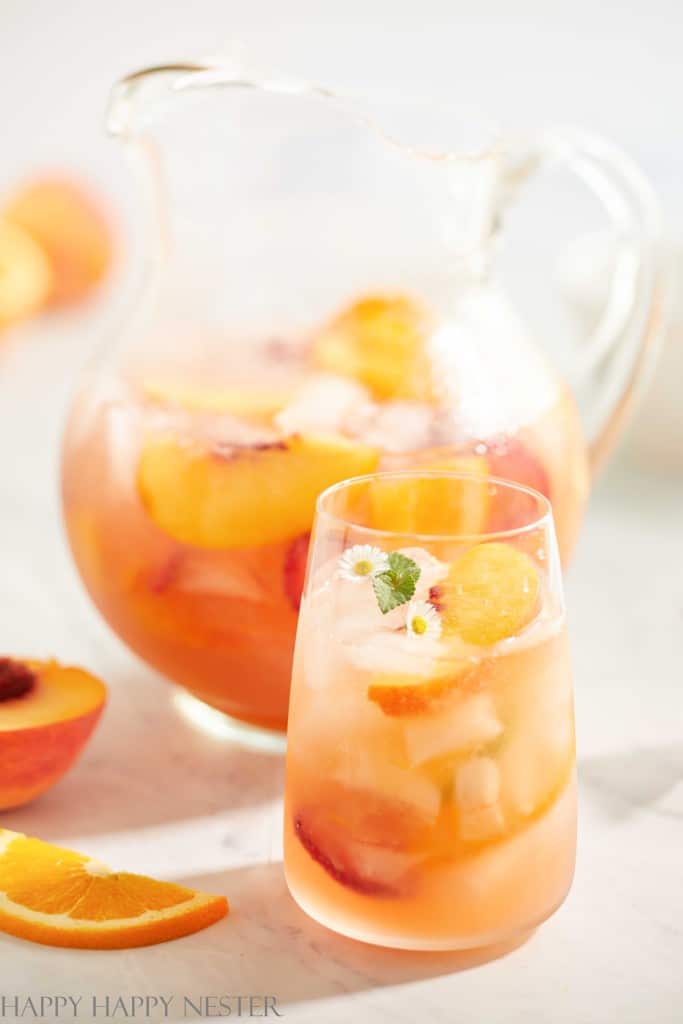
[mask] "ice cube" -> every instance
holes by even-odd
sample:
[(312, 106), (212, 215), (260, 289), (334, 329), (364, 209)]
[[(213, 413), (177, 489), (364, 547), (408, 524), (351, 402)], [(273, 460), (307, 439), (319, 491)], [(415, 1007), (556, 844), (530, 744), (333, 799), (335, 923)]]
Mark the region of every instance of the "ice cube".
[(374, 445), (386, 451), (396, 453), (420, 450), (429, 446), (433, 423), (433, 412), (430, 407), (421, 403), (404, 401), (386, 402), (372, 410), (372, 414), (367, 417), (362, 429), (362, 438), (367, 444)]
[(510, 749), (503, 751), (501, 758), (501, 766), (504, 774), (506, 799), (518, 813), (524, 816), (531, 814), (542, 801), (546, 791), (546, 776), (536, 751), (524, 751), (519, 744), (512, 744)]
[(274, 419), (275, 425), (285, 434), (312, 432), (331, 433), (345, 433), (353, 427), (354, 419), (362, 417), (369, 401), (368, 392), (359, 383), (329, 374), (316, 374), (309, 379), (293, 400)]
[(348, 757), (338, 771), (336, 776), (337, 780), (352, 788), (358, 789), (393, 802), (399, 801), (406, 806), (406, 810), (415, 814), (427, 824), (432, 824), (438, 815), (441, 802), (441, 791), (436, 783), (418, 772), (403, 768), (389, 762), (384, 757), (375, 755), (372, 751), (361, 750)]
[(436, 675), (439, 657), (443, 654), (443, 643), (435, 639), (423, 637), (416, 639), (402, 630), (388, 631), (377, 630), (363, 637), (355, 643), (349, 643), (347, 649), (348, 657), (354, 667), (365, 672), (379, 673), (386, 675), (415, 676), (417, 680), (429, 678)]
[(334, 666), (332, 662), (330, 631), (330, 626), (324, 610), (316, 606), (314, 602), (310, 602), (305, 608), (302, 624), (297, 637), (296, 658), (300, 657), (306, 686), (313, 691), (326, 688), (332, 679)]
[(467, 841), (485, 840), (498, 834), (504, 829), (504, 817), (500, 802), (500, 775), (498, 766), (492, 757), (477, 756), (469, 759), (456, 769), (454, 793), (458, 809), (458, 826), (461, 837)]
[(215, 551), (207, 555), (183, 552), (180, 559), (173, 581), (174, 588), (183, 592), (235, 598), (240, 600), (262, 602), (268, 599), (270, 592), (252, 569), (238, 558), (221, 558)]
[(353, 644), (370, 636), (387, 630), (388, 624), (379, 607), (370, 581), (364, 581), (358, 585), (341, 579), (331, 595), (332, 633), (339, 642), (346, 644)]
[(499, 803), (485, 807), (475, 808), (460, 814), (458, 826), (461, 838), (466, 841), (485, 841), (503, 833), (505, 825), (503, 813)]
[(493, 758), (485, 756), (474, 756), (463, 763), (456, 769), (455, 790), (456, 800), (461, 810), (470, 810), (494, 804), (498, 801), (500, 794), (500, 775), (497, 763)]
[(404, 894), (407, 877), (412, 870), (417, 868), (425, 856), (379, 845), (372, 845), (351, 840), (347, 841), (346, 854), (354, 874), (372, 888), (373, 884), (378, 887), (389, 886), (396, 896)]
[(301, 644), (301, 655), (303, 667), (303, 676), (305, 683), (309, 690), (323, 690), (330, 686), (334, 677), (334, 667), (330, 661), (330, 650), (329, 637), (314, 629), (307, 629), (297, 640), (297, 644)]
[(498, 718), (492, 697), (487, 693), (478, 693), (471, 696), (458, 699), (446, 709), (437, 714), (417, 716), (405, 722), (404, 731), (407, 753), (412, 764), (420, 764), (439, 756), (477, 748), (496, 739), (504, 729)]

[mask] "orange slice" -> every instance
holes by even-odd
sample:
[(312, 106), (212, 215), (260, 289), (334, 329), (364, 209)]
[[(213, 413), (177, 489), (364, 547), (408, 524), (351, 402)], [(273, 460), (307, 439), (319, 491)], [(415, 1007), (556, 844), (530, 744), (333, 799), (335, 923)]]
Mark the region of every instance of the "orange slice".
[(451, 566), (447, 578), (433, 588), (432, 599), (441, 612), (444, 634), (456, 634), (469, 643), (486, 646), (515, 635), (527, 626), (535, 616), (538, 608), (540, 585), (538, 569), (527, 555), (505, 543), (493, 542), (472, 547)]
[(318, 366), (331, 372), (354, 378), (364, 384), (377, 399), (414, 399), (428, 401), (432, 399), (431, 372), (425, 349), (427, 318), (422, 308), (412, 300), (403, 296), (367, 296), (345, 310), (323, 329), (313, 344), (313, 359)]
[(73, 948), (120, 949), (156, 944), (196, 932), (218, 921), (229, 912), (226, 897), (208, 895), (177, 885), (133, 874), (113, 872), (101, 863), (78, 853), (5, 829), (0, 829), (0, 931), (41, 944)]
[(201, 547), (219, 549), (276, 543), (294, 538), (310, 530), (317, 495), (328, 486), (345, 478), (371, 472), (377, 466), (378, 454), (375, 449), (336, 437), (294, 435), (286, 440), (265, 445), (208, 450), (173, 438), (152, 439), (144, 446), (138, 466), (137, 480), (138, 490), (147, 512), (162, 529), (176, 540)]

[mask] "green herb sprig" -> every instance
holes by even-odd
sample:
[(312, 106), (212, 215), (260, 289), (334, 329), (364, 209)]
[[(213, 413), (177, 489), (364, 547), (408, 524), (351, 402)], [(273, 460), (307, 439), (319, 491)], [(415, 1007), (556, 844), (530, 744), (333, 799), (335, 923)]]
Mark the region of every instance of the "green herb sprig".
[(399, 552), (392, 552), (388, 554), (389, 570), (375, 576), (372, 581), (373, 588), (380, 610), (385, 614), (397, 607), (411, 600), (414, 594), (421, 571), (418, 565), (411, 559)]

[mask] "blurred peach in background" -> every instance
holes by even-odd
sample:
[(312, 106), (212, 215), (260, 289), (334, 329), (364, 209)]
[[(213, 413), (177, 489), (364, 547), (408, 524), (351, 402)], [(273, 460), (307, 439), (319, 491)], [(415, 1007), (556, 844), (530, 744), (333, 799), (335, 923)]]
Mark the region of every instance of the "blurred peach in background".
[(82, 183), (66, 175), (35, 178), (19, 187), (5, 201), (0, 212), (0, 328), (32, 315), (46, 307), (73, 304), (85, 298), (104, 278), (111, 264), (113, 247), (112, 226), (104, 202)]

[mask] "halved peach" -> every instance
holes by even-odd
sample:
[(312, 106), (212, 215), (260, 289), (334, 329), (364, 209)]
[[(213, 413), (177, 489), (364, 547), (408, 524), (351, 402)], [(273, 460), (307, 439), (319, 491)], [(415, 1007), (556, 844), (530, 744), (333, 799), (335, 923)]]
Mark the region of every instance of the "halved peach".
[(537, 566), (525, 553), (506, 543), (494, 542), (473, 546), (452, 565), (446, 578), (433, 588), (430, 596), (440, 612), (444, 635), (457, 635), (468, 643), (486, 646), (515, 635), (527, 626), (537, 614), (540, 594), (540, 581)]
[(268, 544), (291, 539), (310, 530), (317, 495), (328, 486), (345, 478), (370, 472), (375, 469), (379, 456), (375, 449), (337, 437), (293, 436), (271, 444), (207, 449), (172, 438), (152, 438), (144, 445), (138, 466), (137, 479), (138, 492), (148, 513), (161, 529), (179, 541), (201, 547), (220, 549)]
[(486, 526), (489, 503), (488, 491), (484, 479), (488, 471), (487, 458), (475, 455), (435, 457), (419, 464), (419, 470), (448, 471), (470, 475), (482, 480), (460, 481), (445, 477), (399, 478), (379, 479), (373, 483), (371, 490), (373, 524), (376, 528), (404, 534), (447, 535), (472, 535), (482, 532)]
[(0, 327), (7, 325), (31, 315), (38, 311), (48, 299), (52, 285), (52, 275), (49, 263), (42, 249), (27, 233), (20, 228), (9, 223), (0, 221)]
[(101, 280), (110, 264), (112, 247), (110, 226), (98, 203), (81, 185), (65, 179), (45, 178), (24, 186), (10, 202), (5, 211), (7, 219), (28, 233), (44, 251), (52, 269), (51, 303), (66, 303), (79, 299)]
[(106, 688), (102, 682), (81, 669), (62, 666), (55, 661), (46, 662), (0, 658), (0, 810), (21, 806), (43, 793), (58, 781), (78, 757), (95, 727), (102, 712), (106, 698)]
[(429, 361), (426, 352), (428, 317), (423, 308), (410, 297), (396, 296), (367, 296), (344, 310), (323, 329), (314, 341), (312, 352), (314, 361), (319, 367), (337, 374), (354, 378), (364, 384), (377, 399), (413, 399), (431, 401), (433, 392)]

